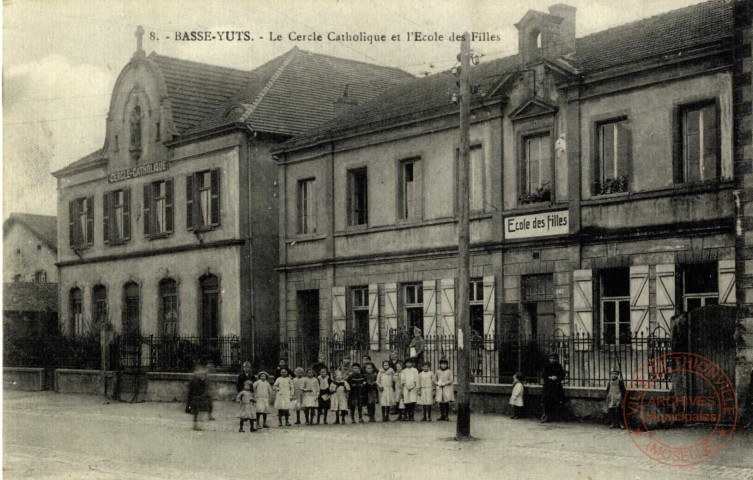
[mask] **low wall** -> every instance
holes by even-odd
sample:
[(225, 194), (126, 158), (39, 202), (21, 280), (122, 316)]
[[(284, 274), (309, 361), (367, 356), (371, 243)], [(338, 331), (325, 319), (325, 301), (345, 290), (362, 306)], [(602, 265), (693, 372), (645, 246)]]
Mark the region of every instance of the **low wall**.
[(113, 396), (116, 380), (116, 372), (112, 371), (106, 371), (104, 375), (104, 387), (102, 383), (102, 372), (98, 370), (55, 369), (55, 391), (59, 393), (70, 393)]
[[(192, 377), (192, 373), (151, 372), (147, 374), (147, 401), (186, 401), (188, 384)], [(236, 387), (237, 375), (231, 374), (212, 374), (208, 376), (209, 386), (214, 400), (229, 400), (234, 401), (237, 394)]]
[(9, 390), (37, 391), (41, 391), (45, 389), (45, 369), (43, 368), (3, 367), (3, 388)]

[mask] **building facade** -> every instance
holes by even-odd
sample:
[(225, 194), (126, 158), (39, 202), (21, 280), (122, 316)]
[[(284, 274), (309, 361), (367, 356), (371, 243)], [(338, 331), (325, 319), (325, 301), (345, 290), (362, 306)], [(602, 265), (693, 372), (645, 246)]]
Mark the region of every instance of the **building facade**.
[(53, 216), (18, 213), (11, 213), (3, 226), (3, 279), (4, 283), (17, 282), (50, 283), (56, 284), (58, 280), (57, 263), (57, 218)]
[[(350, 98), (364, 103), (380, 90), (411, 77), (402, 71), (322, 56), (295, 49), (249, 72), (143, 53), (141, 32), (137, 32), (138, 46), (131, 61), (122, 70), (113, 89), (103, 148), (54, 173), (58, 180), (60, 295), (60, 319), (69, 333), (81, 333), (102, 322), (110, 322), (119, 333), (164, 336), (187, 335), (211, 338), (229, 335), (260, 342), (277, 339), (277, 201), (278, 195), (276, 165), (269, 152), (270, 147), (333, 117), (336, 102), (351, 83)], [(310, 82), (311, 75), (322, 82)]]
[[(602, 346), (629, 344), (639, 338), (670, 335), (673, 314), (713, 304), (736, 306), (735, 163), (740, 142), (750, 138), (738, 126), (740, 111), (736, 82), (751, 80), (740, 76), (735, 61), (740, 2), (710, 1), (576, 39), (574, 8), (558, 3), (545, 12), (529, 11), (517, 24), (519, 54), (472, 67), (471, 78), (475, 93), (472, 103), (470, 139), (471, 328), (480, 335), (510, 334), (587, 336)], [(371, 103), (355, 107), (331, 123), (272, 149), (279, 156), (280, 206), (280, 334), (324, 336), (354, 332), (367, 338), (373, 351), (386, 351), (391, 330), (418, 326), (425, 334), (455, 335), (456, 330), (457, 249), (456, 178), (458, 141), (457, 107), (450, 102), (457, 78), (448, 71), (393, 88)], [(742, 110), (750, 114), (750, 100), (746, 95)], [(749, 46), (741, 64), (749, 65)]]

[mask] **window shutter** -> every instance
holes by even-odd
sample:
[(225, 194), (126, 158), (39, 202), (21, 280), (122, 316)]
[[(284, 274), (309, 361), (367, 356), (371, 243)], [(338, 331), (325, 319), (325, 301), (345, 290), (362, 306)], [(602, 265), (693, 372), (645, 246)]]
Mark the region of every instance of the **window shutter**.
[(449, 279), (442, 279), (440, 282), (440, 302), (442, 322), (440, 326), (444, 335), (455, 335), (455, 281), (454, 277)]
[(736, 306), (736, 299), (735, 260), (723, 260), (718, 262), (718, 278), (719, 300), (719, 305), (725, 305)]
[(389, 338), (390, 332), (397, 329), (397, 319), (398, 315), (397, 304), (397, 283), (394, 283), (383, 284), (385, 300), (385, 306), (383, 314), (385, 333), (384, 338)]
[(577, 336), (575, 346), (576, 350), (588, 350), (592, 342), (577, 340), (586, 340), (592, 338), (593, 326), (593, 277), (592, 270), (591, 269), (573, 271), (573, 291), (574, 321), (575, 332)]
[(297, 221), (296, 232), (297, 234), (307, 233), (304, 228), (304, 224), (303, 220), (305, 213), (305, 208), (304, 204), (306, 199), (305, 193), (305, 189), (306, 181), (298, 181), (297, 188), (297, 192), (296, 203), (297, 210), (296, 223)]
[(672, 143), (673, 147), (673, 171), (674, 183), (678, 184), (684, 182), (684, 153), (683, 149), (682, 132), (683, 127), (682, 123), (682, 113), (679, 108), (674, 108), (672, 112), (672, 118), (674, 123)]
[(318, 206), (316, 188), (316, 180), (312, 180), (307, 191), (309, 196), (309, 201), (307, 205), (310, 205), (309, 208), (308, 220), (309, 224), (309, 233), (317, 233), (317, 218)]
[(131, 192), (130, 188), (123, 189), (123, 240), (127, 240), (130, 239), (131, 227), (130, 206)]
[(343, 340), (346, 332), (346, 291), (345, 287), (332, 287), (332, 332), (334, 336), (337, 336)]
[(379, 311), (378, 284), (372, 284), (368, 286), (369, 326), (369, 335), (370, 349), (378, 352), (380, 345)]
[[(483, 321), (484, 337), (494, 337), (496, 329), (496, 316), (495, 312), (496, 308), (495, 287), (495, 278), (493, 275), (483, 277), (483, 294), (484, 298)], [(495, 341), (484, 342), (488, 349), (494, 349)]]
[(110, 225), (109, 221), (110, 215), (110, 202), (111, 192), (105, 192), (103, 195), (103, 209), (102, 207), (103, 215), (103, 240), (105, 244), (109, 244), (110, 240)]
[(189, 230), (194, 229), (194, 175), (187, 175), (186, 178), (186, 225)]
[(174, 197), (173, 180), (169, 179), (165, 181), (166, 200), (165, 211), (165, 228), (167, 233), (172, 233), (174, 226)]
[[(630, 320), (631, 334), (635, 336), (639, 339), (646, 339), (649, 333), (649, 269), (648, 265), (630, 266)], [(633, 348), (642, 349), (646, 349), (646, 342), (633, 343)]]
[(69, 203), (69, 243), (71, 247), (76, 246), (80, 244), (78, 240), (78, 230), (76, 220), (77, 215), (76, 200), (70, 200)]
[(86, 242), (89, 246), (93, 244), (93, 220), (94, 196), (86, 197), (87, 206), (86, 227)]
[(148, 183), (144, 185), (143, 197), (143, 204), (144, 231), (144, 235), (147, 239), (151, 236), (152, 226), (152, 212), (151, 210), (153, 201), (152, 200), (152, 183)]
[(216, 226), (220, 224), (220, 169), (213, 169), (210, 174), (211, 178), (211, 206), (210, 208), (211, 216), (210, 220), (212, 225)]
[[(422, 282), (423, 298), (423, 335), (441, 335), (446, 332), (442, 332), (437, 329), (436, 289), (436, 281), (432, 280)], [(449, 334), (452, 332), (447, 332), (445, 333)]]
[(657, 327), (663, 328), (668, 336), (671, 331), (671, 318), (675, 313), (676, 309), (675, 302), (675, 264), (661, 264), (656, 266), (656, 287)]
[(414, 219), (423, 219), (423, 177), (422, 172), (423, 164), (423, 160), (416, 160), (413, 165), (414, 191), (413, 203), (414, 209)]

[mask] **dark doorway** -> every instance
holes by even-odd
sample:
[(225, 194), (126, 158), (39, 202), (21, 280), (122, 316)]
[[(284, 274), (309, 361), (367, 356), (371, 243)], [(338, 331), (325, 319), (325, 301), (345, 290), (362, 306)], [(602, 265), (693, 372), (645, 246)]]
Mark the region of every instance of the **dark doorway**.
[(470, 305), (470, 324), (472, 333), (477, 334), (483, 338), (484, 333), (484, 310), (483, 305)]
[(133, 282), (129, 282), (124, 287), (124, 313), (123, 317), (122, 334), (129, 336), (134, 336), (139, 334), (140, 330), (140, 290), (139, 285)]
[(219, 282), (217, 277), (213, 275), (206, 275), (200, 278), (201, 304), (200, 308), (201, 320), (201, 336), (204, 338), (216, 338), (219, 333)]
[(319, 290), (303, 290), (297, 292), (298, 326), (301, 336), (305, 339), (313, 341), (318, 340), (320, 335), (319, 300)]

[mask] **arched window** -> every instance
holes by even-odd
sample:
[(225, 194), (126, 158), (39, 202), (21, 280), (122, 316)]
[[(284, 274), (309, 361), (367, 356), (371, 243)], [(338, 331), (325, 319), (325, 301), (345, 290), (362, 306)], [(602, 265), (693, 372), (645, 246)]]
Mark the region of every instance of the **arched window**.
[(75, 287), (70, 290), (69, 297), (69, 332), (73, 335), (79, 335), (83, 334), (84, 325), (83, 324), (83, 293), (81, 289), (77, 287)]
[(178, 301), (177, 282), (172, 279), (164, 279), (159, 282), (160, 316), (160, 334), (163, 336), (173, 336), (178, 334)]
[(100, 284), (93, 287), (92, 292), (92, 311), (94, 315), (94, 323), (99, 326), (108, 321), (109, 314), (107, 300), (107, 288), (103, 285)]
[(132, 110), (130, 118), (130, 148), (131, 156), (134, 161), (138, 161), (141, 155), (142, 141), (142, 126), (141, 109), (137, 104)]
[(122, 334), (127, 335), (138, 335), (140, 331), (140, 286), (134, 282), (127, 282), (123, 288), (123, 305), (122, 328)]
[(201, 321), (200, 325), (201, 329), (201, 336), (205, 338), (216, 338), (219, 334), (219, 280), (215, 275), (208, 274), (203, 276), (199, 279), (201, 298), (200, 313), (199, 311)]
[(541, 48), (542, 44), (541, 34), (539, 30), (533, 28), (529, 33), (529, 44), (528, 42), (529, 47), (534, 53)]

